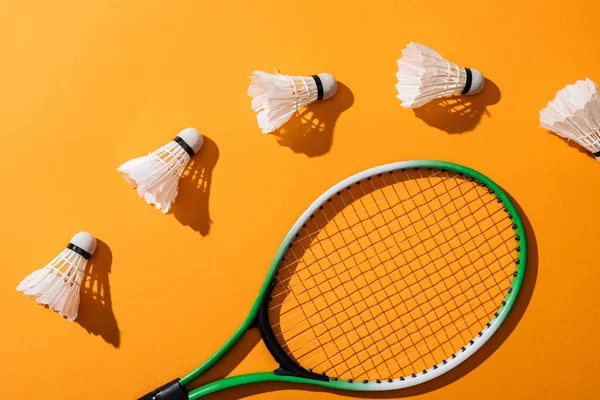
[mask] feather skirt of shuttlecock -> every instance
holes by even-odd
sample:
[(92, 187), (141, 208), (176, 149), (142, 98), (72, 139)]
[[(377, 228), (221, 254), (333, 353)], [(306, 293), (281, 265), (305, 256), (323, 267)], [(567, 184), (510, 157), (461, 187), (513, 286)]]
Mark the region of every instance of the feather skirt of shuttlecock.
[[(600, 153), (600, 95), (596, 84), (588, 78), (585, 81), (581, 80), (560, 90), (554, 99), (540, 113), (540, 122), (541, 126), (569, 140), (573, 140), (592, 153)], [(600, 160), (600, 155), (595, 157)]]
[(121, 165), (116, 171), (123, 173), (125, 178), (132, 187), (137, 189), (139, 196), (145, 199), (147, 203), (153, 205), (164, 213), (169, 211), (177, 196), (178, 192), (178, 182), (190, 159), (189, 154), (177, 143), (173, 141), (146, 156), (133, 159)]
[(22, 281), (17, 287), (17, 291), (21, 291), (26, 295), (35, 299), (39, 304), (46, 305), (52, 310), (57, 312), (62, 316), (72, 321), (77, 317), (80, 298), (80, 288), (87, 263), (87, 260), (78, 254), (68, 249), (66, 249), (53, 260), (43, 268), (33, 272)]
[(293, 114), (301, 108), (316, 101), (318, 97), (318, 90), (313, 78), (308, 77), (292, 76), (287, 76), (279, 74), (271, 74), (260, 71), (254, 71), (250, 78), (251, 82), (248, 90), (248, 94), (252, 99), (252, 110), (256, 112), (258, 124), (264, 134), (272, 132), (278, 129), (286, 122), (290, 119)]
[(402, 102), (402, 106), (406, 108), (417, 108), (435, 99), (462, 93), (466, 83), (466, 70), (454, 63), (448, 61), (435, 51), (422, 44), (410, 43), (402, 52), (402, 56), (398, 61), (399, 70), (396, 75), (398, 80), (395, 88), (399, 91), (397, 96)]

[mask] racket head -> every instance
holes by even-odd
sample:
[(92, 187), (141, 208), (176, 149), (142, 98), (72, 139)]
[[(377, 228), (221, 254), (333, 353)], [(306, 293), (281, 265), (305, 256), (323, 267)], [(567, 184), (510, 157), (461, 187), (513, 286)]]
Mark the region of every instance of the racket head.
[[(478, 172), (463, 166), (441, 161), (421, 160), (389, 164), (361, 172), (335, 185), (316, 200), (295, 223), (278, 250), (251, 313), (269, 350), (282, 367), (274, 372), (280, 380), (304, 378), (305, 382), (343, 390), (391, 390), (412, 386), (432, 379), (454, 368), (480, 348), (495, 332), (509, 313), (520, 291), (526, 267), (527, 247), (523, 224), (515, 207), (499, 186)], [(445, 318), (453, 324), (445, 324), (441, 318)], [(464, 330), (457, 323), (463, 319)]]

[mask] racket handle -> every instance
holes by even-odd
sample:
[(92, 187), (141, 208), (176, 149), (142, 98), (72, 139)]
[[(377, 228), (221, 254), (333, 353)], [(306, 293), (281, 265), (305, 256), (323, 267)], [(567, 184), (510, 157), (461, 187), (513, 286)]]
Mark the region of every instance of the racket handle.
[(179, 384), (180, 379), (177, 378), (172, 381), (160, 387), (155, 389), (151, 392), (145, 395), (137, 400), (187, 400), (189, 399), (187, 391), (183, 386)]

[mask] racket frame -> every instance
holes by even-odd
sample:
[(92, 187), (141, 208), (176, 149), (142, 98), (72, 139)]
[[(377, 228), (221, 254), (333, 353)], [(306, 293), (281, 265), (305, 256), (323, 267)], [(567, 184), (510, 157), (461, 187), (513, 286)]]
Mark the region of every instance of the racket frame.
[[(340, 182), (328, 190), (313, 202), (292, 227), (279, 247), (267, 273), (265, 280), (248, 315), (242, 324), (223, 346), (206, 361), (179, 381), (180, 386), (184, 387), (202, 375), (217, 363), (234, 345), (247, 330), (259, 326), (263, 340), (274, 357), (281, 364), (281, 355), (276, 349), (283, 351), (276, 341), (276, 347), (270, 344), (275, 337), (269, 338), (273, 333), (268, 323), (268, 318), (262, 310), (272, 289), (275, 276), (281, 260), (292, 241), (305, 222), (321, 205), (338, 192), (349, 186), (372, 176), (402, 169), (429, 168), (447, 171), (473, 178), (478, 182), (486, 185), (500, 200), (513, 218), (513, 222), (519, 243), (516, 271), (509, 293), (491, 321), (482, 330), (481, 335), (474, 338), (455, 354), (434, 367), (409, 377), (394, 377), (391, 381), (387, 380), (364, 382), (337, 380), (311, 373), (298, 366), (301, 371), (289, 371), (289, 366), (285, 365), (275, 371), (254, 373), (224, 378), (191, 391), (188, 395), (191, 400), (197, 399), (218, 391), (237, 386), (260, 382), (282, 382), (312, 384), (332, 389), (356, 391), (375, 391), (401, 389), (429, 381), (445, 373), (459, 365), (485, 344), (501, 325), (511, 310), (519, 294), (526, 270), (527, 256), (527, 245), (524, 226), (517, 210), (505, 192), (489, 178), (478, 172), (462, 165), (436, 160), (415, 160), (387, 164), (369, 169), (354, 175)], [(261, 318), (266, 318), (266, 322), (256, 324)]]

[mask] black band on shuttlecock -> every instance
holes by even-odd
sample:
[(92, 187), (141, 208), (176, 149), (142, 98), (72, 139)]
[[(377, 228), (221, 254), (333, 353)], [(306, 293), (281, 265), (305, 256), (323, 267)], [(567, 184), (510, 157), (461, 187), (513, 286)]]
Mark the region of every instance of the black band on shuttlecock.
[(600, 157), (600, 151), (598, 152), (593, 153), (591, 154), (595, 157)]
[(324, 96), (324, 90), (322, 82), (319, 76), (317, 75), (313, 75), (312, 77), (315, 81), (315, 85), (316, 83), (318, 93), (317, 100), (322, 100)]
[(471, 87), (472, 81), (472, 73), (470, 69), (469, 68), (465, 68), (466, 74), (466, 81), (465, 86), (461, 94), (467, 94), (469, 91)]
[(172, 140), (174, 141), (180, 145), (186, 152), (190, 157), (193, 157), (195, 154), (194, 150), (181, 138), (181, 137), (177, 136)]
[(90, 259), (92, 255), (83, 249), (77, 246), (70, 242), (66, 248), (80, 255), (86, 259), (87, 260), (89, 260)]

